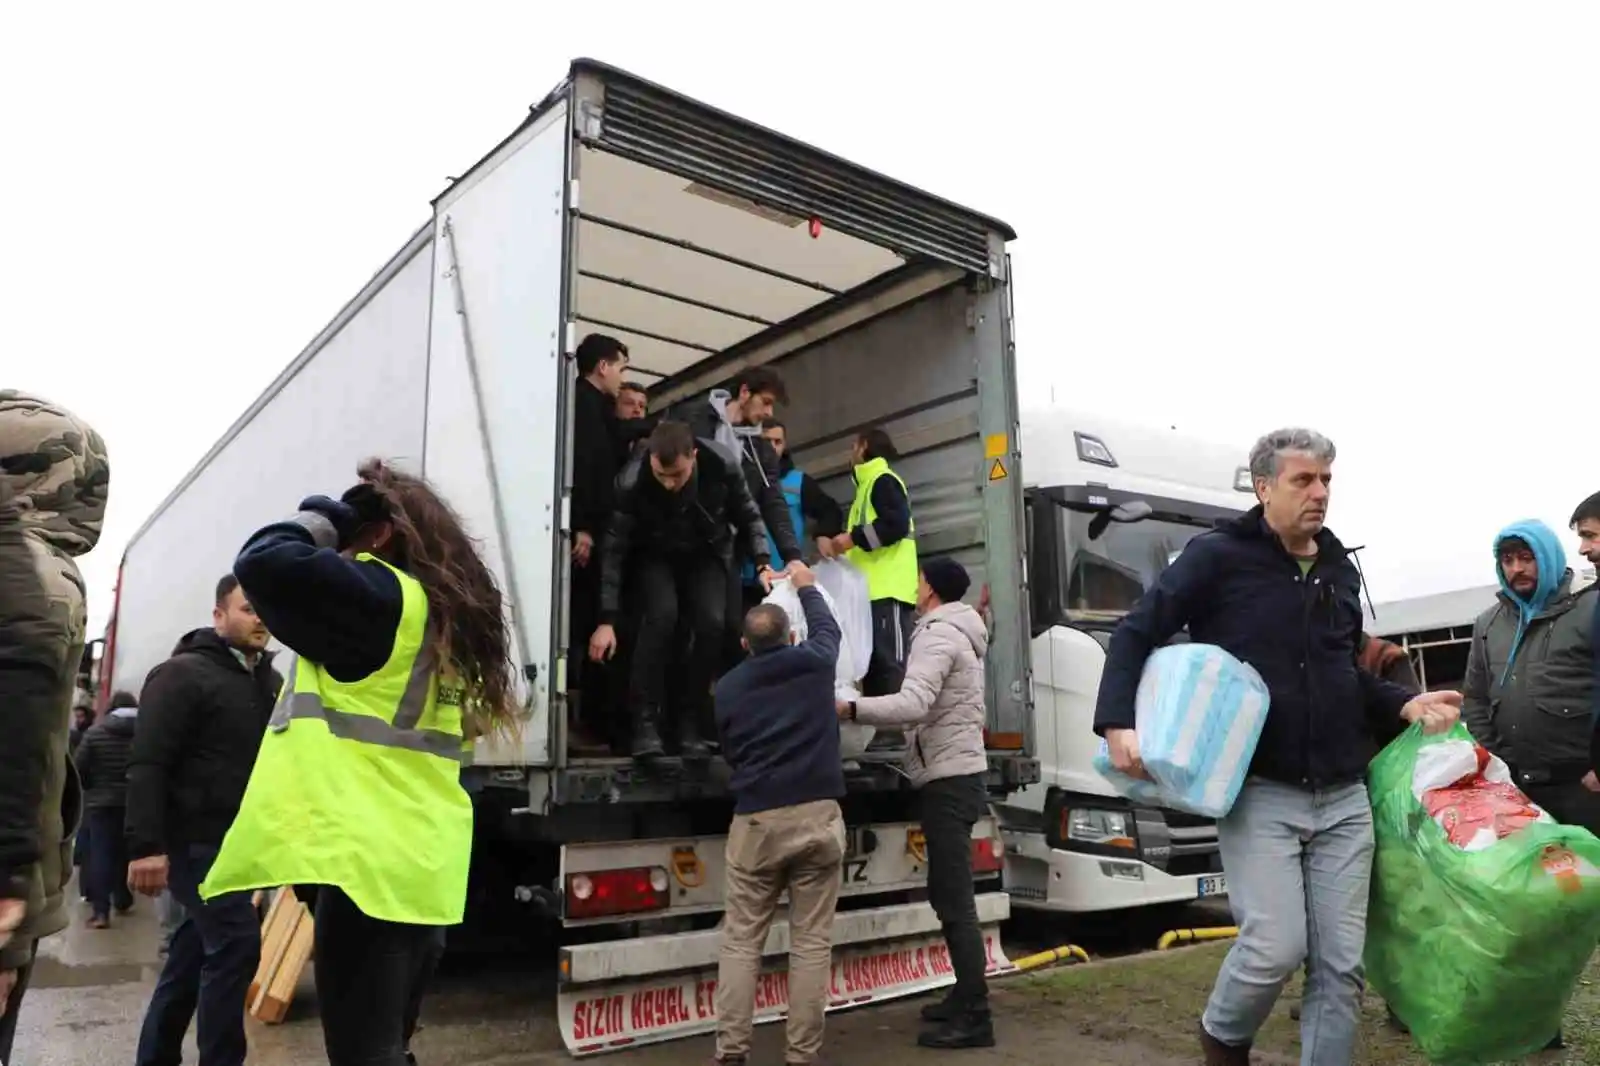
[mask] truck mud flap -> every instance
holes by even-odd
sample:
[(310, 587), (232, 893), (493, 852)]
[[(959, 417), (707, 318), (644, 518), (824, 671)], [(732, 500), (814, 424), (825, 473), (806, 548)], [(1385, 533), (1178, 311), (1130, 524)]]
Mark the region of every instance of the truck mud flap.
[[(715, 1031), (717, 970), (713, 965), (699, 970), (597, 987), (565, 986), (558, 993), (558, 1017), (564, 1042), (573, 1057), (586, 1057)], [(914, 995), (954, 984), (954, 976), (945, 942), (936, 932), (887, 942), (856, 945), (835, 949), (828, 990), (828, 1012)], [(758, 1025), (786, 1018), (788, 984), (787, 959), (779, 959), (762, 973), (757, 982), (755, 1020)], [(990, 976), (1012, 973), (1016, 968), (1004, 953), (998, 921), (982, 926)]]

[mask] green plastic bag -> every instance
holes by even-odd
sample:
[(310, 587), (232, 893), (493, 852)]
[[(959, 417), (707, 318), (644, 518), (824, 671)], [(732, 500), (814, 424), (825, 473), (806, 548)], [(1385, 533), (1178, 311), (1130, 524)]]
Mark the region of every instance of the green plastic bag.
[(1600, 937), (1600, 840), (1583, 828), (1540, 823), (1527, 826), (1476, 852), (1459, 849), (1413, 794), (1412, 781), (1420, 751), (1444, 740), (1473, 742), (1460, 723), (1446, 733), (1428, 738), (1415, 725), (1381, 752), (1370, 766), (1369, 786), (1374, 810), (1376, 845), (1365, 956), (1368, 981), (1409, 1028), (1418, 1046), (1433, 1062), (1449, 1066), (1470, 1066), (1519, 1058), (1542, 1049), (1559, 1030), (1564, 1008)]

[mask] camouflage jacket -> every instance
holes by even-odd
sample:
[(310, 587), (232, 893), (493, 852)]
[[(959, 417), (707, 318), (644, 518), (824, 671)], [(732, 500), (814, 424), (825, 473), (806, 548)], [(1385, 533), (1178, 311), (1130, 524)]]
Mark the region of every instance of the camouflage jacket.
[[(10, 691), (0, 691), (0, 728), (8, 740), (0, 748), (6, 778), (23, 783), (27, 796), (8, 796), (0, 809), (0, 840), (11, 842), (13, 856), (37, 855), (36, 861), (5, 871), (5, 891), (26, 895), (28, 906), (22, 929), (0, 952), (0, 971), (25, 964), (35, 941), (67, 926), (62, 892), (71, 874), (71, 841), (81, 807), (81, 794), (67, 749), (77, 669), (85, 641), (86, 613), (84, 586), (75, 559), (91, 550), (99, 539), (108, 495), (109, 469), (105, 445), (97, 433), (65, 409), (15, 390), (0, 389), (0, 583), (0, 655), (28, 666), (27, 677), (46, 679), (38, 698), (8, 699)], [(26, 674), (11, 670), (0, 672), (0, 685), (15, 686)], [(38, 584), (29, 586), (28, 569)]]

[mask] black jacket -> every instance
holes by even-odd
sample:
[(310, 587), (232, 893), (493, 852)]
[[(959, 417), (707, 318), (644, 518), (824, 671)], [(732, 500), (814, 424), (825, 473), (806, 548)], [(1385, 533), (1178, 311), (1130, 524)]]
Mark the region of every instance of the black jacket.
[(688, 484), (675, 494), (664, 489), (650, 471), (648, 454), (633, 455), (618, 476), (615, 488), (614, 507), (601, 548), (601, 622), (614, 623), (621, 609), (624, 580), (631, 560), (636, 556), (688, 559), (711, 554), (731, 564), (736, 529), (750, 558), (766, 559), (769, 551), (761, 517), (740, 469), (709, 441), (700, 440), (694, 472)]
[(85, 809), (96, 809), (126, 806), (128, 769), (136, 728), (137, 716), (111, 712), (86, 730), (74, 757), (84, 792)]
[[(747, 488), (751, 497), (756, 503), (772, 539), (772, 548), (786, 563), (801, 559), (803, 555), (798, 539), (799, 531), (793, 530), (790, 513), (779, 483), (782, 474), (780, 461), (776, 451), (763, 436), (741, 437), (744, 448), (740, 457)], [(708, 398), (701, 397), (687, 403), (669, 416), (686, 422), (701, 443), (702, 455), (707, 447), (721, 451), (720, 446), (713, 443), (722, 420), (721, 414)]]
[(628, 451), (615, 415), (615, 400), (581, 377), (577, 382), (574, 406), (573, 456), (573, 482), (571, 502), (571, 527), (574, 532), (588, 532), (598, 540), (610, 512), (614, 481)]
[(1362, 628), (1360, 575), (1348, 552), (1330, 531), (1317, 535), (1318, 557), (1306, 576), (1266, 525), (1259, 506), (1240, 518), (1193, 539), (1116, 629), (1111, 640), (1098, 697), (1094, 730), (1134, 727), (1135, 692), (1147, 657), (1186, 626), (1194, 642), (1217, 645), (1256, 668), (1268, 686), (1271, 706), (1249, 772), (1272, 780), (1309, 787), (1321, 787), (1362, 780), (1374, 737), (1393, 730), (1409, 694), (1403, 689), (1357, 668), (1357, 654)]
[(282, 679), (272, 667), (270, 652), (260, 656), (253, 672), (212, 629), (200, 629), (183, 636), (170, 659), (156, 667), (147, 678), (139, 702), (139, 720), (128, 768), (127, 831), (131, 858), (167, 853), (188, 843), (220, 844), (238, 812)]
[(753, 655), (725, 675), (715, 687), (715, 717), (723, 752), (731, 771), (730, 782), (738, 813), (751, 813), (843, 796), (845, 792), (834, 685), (841, 635), (838, 625), (820, 593), (810, 587), (799, 592), (809, 635), (805, 642)]

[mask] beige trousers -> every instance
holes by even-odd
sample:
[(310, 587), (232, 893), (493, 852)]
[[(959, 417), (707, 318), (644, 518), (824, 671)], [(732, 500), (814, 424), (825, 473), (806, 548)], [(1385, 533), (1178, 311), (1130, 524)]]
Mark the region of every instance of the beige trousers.
[(717, 1057), (723, 1061), (739, 1061), (749, 1054), (762, 949), (785, 889), (789, 894), (790, 951), (788, 976), (787, 1061), (791, 1066), (810, 1066), (821, 1048), (831, 963), (832, 931), (845, 845), (845, 828), (838, 802), (825, 800), (734, 817), (727, 840), (725, 905), (716, 1000), (718, 1018)]

